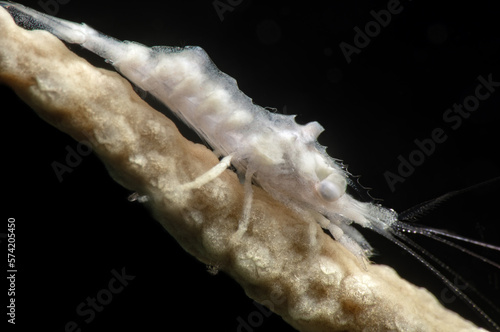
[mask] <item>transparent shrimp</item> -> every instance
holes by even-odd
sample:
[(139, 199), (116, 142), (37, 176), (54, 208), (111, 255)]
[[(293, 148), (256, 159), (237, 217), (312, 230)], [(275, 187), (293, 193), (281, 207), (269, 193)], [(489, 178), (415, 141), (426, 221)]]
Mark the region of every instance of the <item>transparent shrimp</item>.
[[(251, 99), (239, 90), (235, 80), (217, 69), (204, 50), (199, 47), (158, 47), (148, 48), (135, 42), (122, 42), (102, 34), (84, 24), (78, 24), (48, 16), (21, 5), (3, 2), (3, 6), (10, 10), (17, 19), (31, 26), (42, 27), (68, 43), (76, 43), (106, 59), (121, 73), (139, 87), (156, 97), (194, 130), (220, 155), (231, 156), (231, 162), (238, 172), (247, 179), (246, 200), (244, 211), (248, 211), (251, 204), (250, 179), (277, 199), (296, 208), (313, 210), (327, 217), (330, 222), (326, 227), (335, 238), (361, 259), (368, 256), (371, 248), (361, 234), (348, 224), (353, 222), (388, 235), (392, 224), (398, 219), (394, 211), (375, 204), (359, 202), (346, 193), (348, 174), (342, 164), (328, 155), (325, 148), (315, 141), (324, 128), (318, 123), (312, 122), (304, 126), (296, 123), (294, 117), (273, 113), (252, 103)], [(240, 227), (240, 236), (246, 228), (248, 212), (244, 212)]]
[[(20, 5), (8, 2), (0, 2), (2, 6), (7, 8), (19, 22), (29, 26), (45, 29), (66, 42), (78, 44), (104, 58), (133, 83), (162, 101), (169, 109), (202, 137), (218, 155), (225, 156), (218, 165), (192, 182), (183, 185), (176, 190), (190, 190), (201, 186), (216, 177), (231, 164), (245, 180), (245, 202), (239, 228), (235, 235), (235, 239), (245, 235), (251, 209), (252, 182), (260, 186), (276, 199), (295, 209), (311, 211), (325, 217), (329, 221), (321, 225), (338, 241), (364, 262), (372, 253), (372, 248), (360, 232), (353, 227), (353, 223), (372, 230), (387, 238), (407, 251), (439, 277), (453, 292), (481, 314), (488, 323), (498, 329), (497, 325), (435, 267), (416, 251), (429, 254), (405, 236), (402, 231), (416, 232), (444, 242), (437, 230), (415, 227), (401, 221), (397, 213), (393, 210), (371, 202), (360, 202), (346, 192), (347, 185), (354, 185), (349, 173), (343, 164), (326, 153), (326, 149), (316, 141), (323, 128), (317, 121), (302, 125), (295, 123), (295, 117), (271, 112), (254, 104), (250, 98), (240, 91), (235, 80), (219, 70), (201, 47), (149, 47), (133, 42), (122, 42), (104, 35), (84, 24), (78, 24), (49, 16)], [(449, 269), (433, 255), (427, 256), (443, 269)], [(497, 262), (485, 261), (498, 268)], [(497, 246), (489, 246), (494, 250), (500, 250)], [(440, 197), (427, 205), (434, 204)]]

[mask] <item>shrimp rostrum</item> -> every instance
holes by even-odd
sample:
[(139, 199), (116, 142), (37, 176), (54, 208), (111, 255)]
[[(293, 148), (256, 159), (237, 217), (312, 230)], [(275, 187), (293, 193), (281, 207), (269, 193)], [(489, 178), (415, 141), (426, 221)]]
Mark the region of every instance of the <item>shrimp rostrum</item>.
[[(233, 165), (244, 182), (245, 201), (236, 239), (244, 235), (247, 228), (251, 209), (252, 182), (267, 191), (271, 196), (296, 210), (306, 211), (337, 240), (362, 261), (371, 256), (371, 246), (352, 225), (353, 223), (374, 230), (407, 250), (420, 261), (430, 268), (458, 295), (472, 306), (478, 308), (436, 269), (405, 243), (405, 238), (400, 231), (406, 229), (419, 232), (417, 228), (401, 222), (395, 211), (374, 203), (358, 201), (346, 192), (347, 185), (355, 184), (343, 164), (327, 154), (326, 149), (317, 142), (317, 138), (324, 129), (317, 121), (302, 125), (295, 123), (295, 117), (271, 112), (255, 104), (238, 87), (235, 79), (219, 70), (201, 47), (147, 47), (138, 43), (126, 41), (122, 42), (104, 35), (84, 24), (78, 24), (49, 16), (18, 4), (2, 1), (1, 5), (7, 9), (20, 25), (45, 29), (66, 42), (78, 44), (104, 58), (134, 84), (164, 103), (173, 113), (201, 136), (219, 156), (225, 156), (218, 165), (192, 182), (183, 185), (177, 190), (187, 190), (198, 187), (217, 177), (229, 164)], [(419, 231), (432, 233), (431, 228)]]

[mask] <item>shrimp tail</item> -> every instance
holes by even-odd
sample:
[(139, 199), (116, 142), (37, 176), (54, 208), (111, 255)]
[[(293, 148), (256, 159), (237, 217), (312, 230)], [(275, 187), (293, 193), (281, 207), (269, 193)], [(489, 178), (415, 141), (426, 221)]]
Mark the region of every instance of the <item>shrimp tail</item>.
[(81, 24), (54, 17), (34, 10), (17, 3), (6, 1), (0, 1), (0, 6), (4, 7), (13, 17), (16, 23), (28, 29), (41, 29), (49, 32), (65, 42), (72, 44), (78, 44), (92, 52), (104, 58), (110, 62), (114, 62), (120, 55), (124, 53), (126, 45), (118, 40), (103, 34), (83, 23)]

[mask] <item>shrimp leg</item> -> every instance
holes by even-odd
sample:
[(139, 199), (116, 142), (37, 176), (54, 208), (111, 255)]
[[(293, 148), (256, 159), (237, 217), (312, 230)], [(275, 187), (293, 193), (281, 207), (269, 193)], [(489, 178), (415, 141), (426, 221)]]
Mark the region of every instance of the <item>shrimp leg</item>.
[[(175, 190), (188, 191), (199, 188), (208, 183), (212, 181), (222, 174), (230, 165), (232, 155), (230, 155), (225, 157), (209, 170), (196, 178), (192, 181), (188, 182), (176, 187)], [(137, 192), (133, 192), (127, 199), (132, 202), (146, 203), (150, 198), (146, 195), (141, 195)]]
[(241, 218), (239, 222), (238, 229), (234, 235), (233, 240), (237, 241), (241, 239), (248, 227), (250, 218), (250, 212), (253, 198), (252, 179), (254, 172), (255, 171), (247, 169), (245, 175), (244, 190), (245, 198), (244, 196), (243, 210)]
[(183, 184), (176, 188), (176, 190), (181, 190), (185, 191), (199, 188), (204, 185), (212, 181), (222, 174), (222, 172), (226, 170), (230, 165), (232, 157), (232, 155), (227, 155), (229, 156), (224, 157), (221, 161), (209, 170), (192, 181)]

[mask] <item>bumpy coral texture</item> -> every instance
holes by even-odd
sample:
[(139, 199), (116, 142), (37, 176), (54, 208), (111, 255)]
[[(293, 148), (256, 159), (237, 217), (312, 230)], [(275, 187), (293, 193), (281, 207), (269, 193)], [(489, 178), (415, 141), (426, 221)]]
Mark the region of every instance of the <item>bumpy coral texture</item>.
[(357, 258), (323, 232), (311, 216), (295, 212), (275, 201), (259, 188), (254, 188), (254, 199), (248, 231), (240, 238), (234, 237), (242, 210), (244, 193), (236, 175), (228, 170), (215, 180), (198, 189), (183, 191), (175, 190), (180, 184), (189, 182), (219, 162), (215, 155), (205, 147), (184, 139), (169, 119), (149, 106), (136, 95), (128, 82), (115, 73), (94, 67), (68, 50), (59, 40), (46, 32), (24, 30), (16, 26), (8, 13), (0, 7), (0, 82), (9, 86), (46, 121), (77, 139), (90, 141), (95, 152), (102, 160), (113, 178), (126, 188), (151, 197), (146, 205), (157, 219), (175, 238), (184, 249), (206, 264), (215, 264), (240, 283), (250, 297), (268, 306), (299, 331), (387, 331), (471, 331), (480, 329), (442, 306), (427, 290), (417, 287), (400, 278), (392, 268), (378, 265), (361, 266)]

